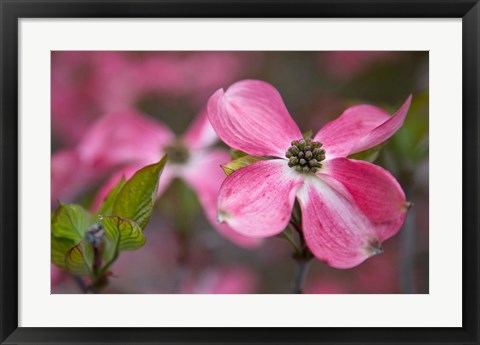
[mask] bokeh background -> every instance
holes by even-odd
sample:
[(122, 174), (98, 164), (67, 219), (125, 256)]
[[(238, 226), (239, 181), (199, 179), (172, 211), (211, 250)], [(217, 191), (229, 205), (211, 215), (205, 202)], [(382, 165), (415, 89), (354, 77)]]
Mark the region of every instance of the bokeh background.
[[(413, 101), (405, 124), (383, 148), (376, 162), (394, 174), (404, 189), (413, 206), (400, 233), (383, 244), (385, 254), (375, 256), (354, 269), (338, 270), (313, 259), (305, 286), (305, 293), (428, 293), (429, 262), (428, 143), (429, 96), (428, 91), (428, 52), (384, 51), (279, 52), (116, 52), (56, 51), (51, 54), (52, 210), (57, 206), (57, 200), (78, 203), (89, 209), (98, 188), (110, 177), (112, 172), (85, 167), (75, 154), (75, 147), (96, 120), (126, 109), (134, 109), (165, 124), (178, 134), (182, 133), (205, 106), (210, 95), (219, 88), (226, 88), (235, 81), (247, 78), (260, 79), (271, 83), (280, 91), (290, 113), (303, 131), (316, 131), (327, 122), (338, 117), (348, 106), (366, 103), (381, 107), (392, 113), (399, 108), (409, 94), (413, 94)], [(144, 248), (134, 252), (124, 252), (112, 268), (114, 274), (105, 293), (291, 293), (294, 266), (289, 245), (283, 238), (269, 238), (257, 249), (244, 249), (219, 236), (206, 219), (195, 195), (182, 181), (175, 181), (156, 203), (153, 217), (145, 232), (147, 242)], [(52, 293), (82, 293), (72, 277), (52, 266)]]

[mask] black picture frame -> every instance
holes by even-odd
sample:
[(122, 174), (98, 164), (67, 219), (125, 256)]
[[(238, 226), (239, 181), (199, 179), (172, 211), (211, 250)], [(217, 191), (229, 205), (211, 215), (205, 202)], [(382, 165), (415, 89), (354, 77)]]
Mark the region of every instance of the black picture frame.
[[(1, 140), (0, 174), (1, 178), (0, 209), (1, 282), (0, 301), (0, 344), (212, 344), (342, 344), (427, 344), (479, 344), (479, 223), (478, 212), (479, 136), (479, 121), (480, 5), (477, 0), (423, 0), (417, 1), (385, 0), (271, 0), (233, 0), (229, 1), (211, 0), (170, 0), (64, 1), (52, 0), (24, 1), (0, 0), (1, 22), (1, 114), (0, 118)], [(112, 17), (258, 17), (386, 17), (390, 18), (441, 17), (451, 17), (462, 18), (463, 24), (463, 193), (463, 327), (459, 328), (103, 328), (28, 328), (18, 327), (18, 240), (17, 236), (18, 222), (18, 24), (19, 18), (38, 18)]]

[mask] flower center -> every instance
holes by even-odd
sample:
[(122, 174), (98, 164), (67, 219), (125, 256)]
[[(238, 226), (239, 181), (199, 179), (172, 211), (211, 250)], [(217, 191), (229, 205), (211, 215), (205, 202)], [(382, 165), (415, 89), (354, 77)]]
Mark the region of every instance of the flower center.
[(295, 140), (291, 142), (291, 145), (286, 152), (285, 157), (289, 159), (288, 166), (295, 169), (296, 171), (301, 172), (310, 173), (308, 172), (315, 173), (322, 166), (321, 163), (325, 158), (325, 150), (321, 149), (323, 144), (320, 142), (314, 141), (310, 138), (305, 139)]
[(176, 141), (169, 145), (164, 148), (165, 153), (168, 155), (168, 160), (173, 163), (180, 164), (184, 163), (188, 160), (189, 156), (189, 154), (188, 150), (183, 143), (179, 141)]

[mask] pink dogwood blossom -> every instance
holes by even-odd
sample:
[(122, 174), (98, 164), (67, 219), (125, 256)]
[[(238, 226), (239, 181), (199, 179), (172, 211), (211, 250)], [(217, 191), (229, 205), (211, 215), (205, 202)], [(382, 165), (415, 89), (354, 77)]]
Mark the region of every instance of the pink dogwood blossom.
[(229, 153), (223, 149), (211, 147), (218, 139), (209, 122), (205, 111), (200, 114), (183, 136), (177, 138), (168, 127), (153, 119), (132, 111), (111, 114), (100, 119), (89, 131), (84, 137), (77, 148), (81, 161), (103, 172), (110, 167), (118, 167), (118, 170), (101, 189), (94, 203), (94, 210), (98, 208), (105, 197), (112, 188), (123, 176), (127, 179), (143, 166), (156, 162), (167, 152), (169, 161), (163, 171), (158, 190), (159, 196), (174, 178), (179, 178), (186, 182), (196, 193), (207, 218), (221, 234), (241, 246), (248, 247), (257, 245), (260, 241), (240, 234), (234, 231), (226, 224), (218, 224), (216, 220), (216, 199), (219, 188), (225, 177), (219, 166), (230, 158)]
[(410, 96), (400, 109), (391, 116), (384, 110), (370, 105), (360, 105), (349, 108), (337, 119), (328, 123), (311, 139), (304, 139), (301, 132), (288, 112), (278, 91), (266, 82), (245, 79), (230, 86), (227, 91), (220, 89), (212, 95), (208, 103), (208, 115), (211, 123), (220, 138), (232, 148), (243, 151), (251, 155), (269, 157), (237, 170), (227, 177), (220, 188), (218, 199), (218, 220), (229, 225), (240, 234), (257, 238), (273, 236), (283, 231), (289, 223), (295, 199), (299, 202), (302, 212), (302, 228), (307, 245), (317, 258), (336, 268), (350, 268), (359, 264), (369, 257), (382, 252), (381, 243), (396, 234), (403, 224), (408, 207), (404, 192), (394, 177), (384, 169), (368, 162), (348, 159), (349, 155), (377, 146), (388, 139), (403, 125), (411, 100)]
[(236, 78), (256, 70), (262, 53), (238, 52), (135, 52), (109, 51), (53, 51), (52, 56), (52, 67), (51, 71), (52, 83), (51, 89), (52, 129), (57, 140), (63, 144), (71, 146), (77, 144), (92, 123), (104, 114), (133, 108), (145, 97), (152, 96), (173, 99), (181, 98), (194, 105), (203, 104), (208, 96), (222, 84), (233, 82)]

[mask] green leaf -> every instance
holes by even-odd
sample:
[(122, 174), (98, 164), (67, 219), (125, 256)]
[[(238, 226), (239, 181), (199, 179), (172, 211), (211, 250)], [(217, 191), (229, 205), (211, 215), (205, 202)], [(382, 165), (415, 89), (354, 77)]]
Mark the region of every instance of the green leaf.
[(353, 159), (366, 161), (372, 163), (378, 158), (381, 150), (384, 145), (384, 143), (381, 144), (374, 147), (348, 156), (348, 158)]
[(75, 275), (91, 275), (94, 256), (93, 248), (87, 241), (83, 240), (69, 250), (68, 251), (65, 257), (65, 261), (66, 269), (71, 273)]
[(254, 156), (246, 155), (248, 156), (243, 156), (230, 162), (226, 164), (221, 165), (222, 168), (227, 176), (231, 174), (235, 171), (241, 168), (249, 165), (258, 161), (267, 159), (266, 157), (262, 157)]
[(102, 255), (105, 263), (102, 269), (105, 273), (117, 258), (119, 253), (120, 233), (117, 227), (114, 223), (107, 219), (108, 217), (99, 216), (99, 218), (102, 222), (105, 236), (105, 244)]
[(112, 213), (115, 201), (118, 194), (124, 185), (125, 185), (126, 181), (124, 177), (122, 177), (122, 178), (114, 187), (105, 198), (102, 204), (97, 213), (97, 217), (99, 215), (111, 215)]
[[(145, 243), (145, 238), (142, 230), (137, 223), (129, 219), (116, 216), (109, 216), (101, 218), (104, 226), (105, 234), (107, 241), (111, 243), (113, 249), (107, 250), (110, 252), (130, 250), (135, 250), (142, 247)], [(112, 257), (115, 257), (116, 255), (108, 254)]]
[(72, 204), (72, 205), (61, 204), (54, 213), (52, 217), (52, 235), (55, 237), (71, 239), (75, 243), (80, 242), (84, 237), (90, 226), (90, 217), (88, 212), (79, 205)]
[(231, 159), (234, 160), (235, 160), (241, 157), (246, 156), (248, 154), (242, 151), (231, 149), (230, 151)]
[(75, 246), (75, 244), (72, 240), (65, 238), (60, 238), (52, 236), (51, 239), (51, 261), (57, 266), (62, 269), (67, 270), (66, 265), (66, 254), (71, 248)]
[(123, 218), (128, 218), (138, 223), (142, 231), (149, 222), (152, 212), (158, 186), (160, 175), (166, 163), (167, 158), (166, 154), (158, 163), (147, 166), (141, 169), (134, 174), (131, 179), (127, 181), (118, 193), (113, 207), (112, 214), (116, 215)]

